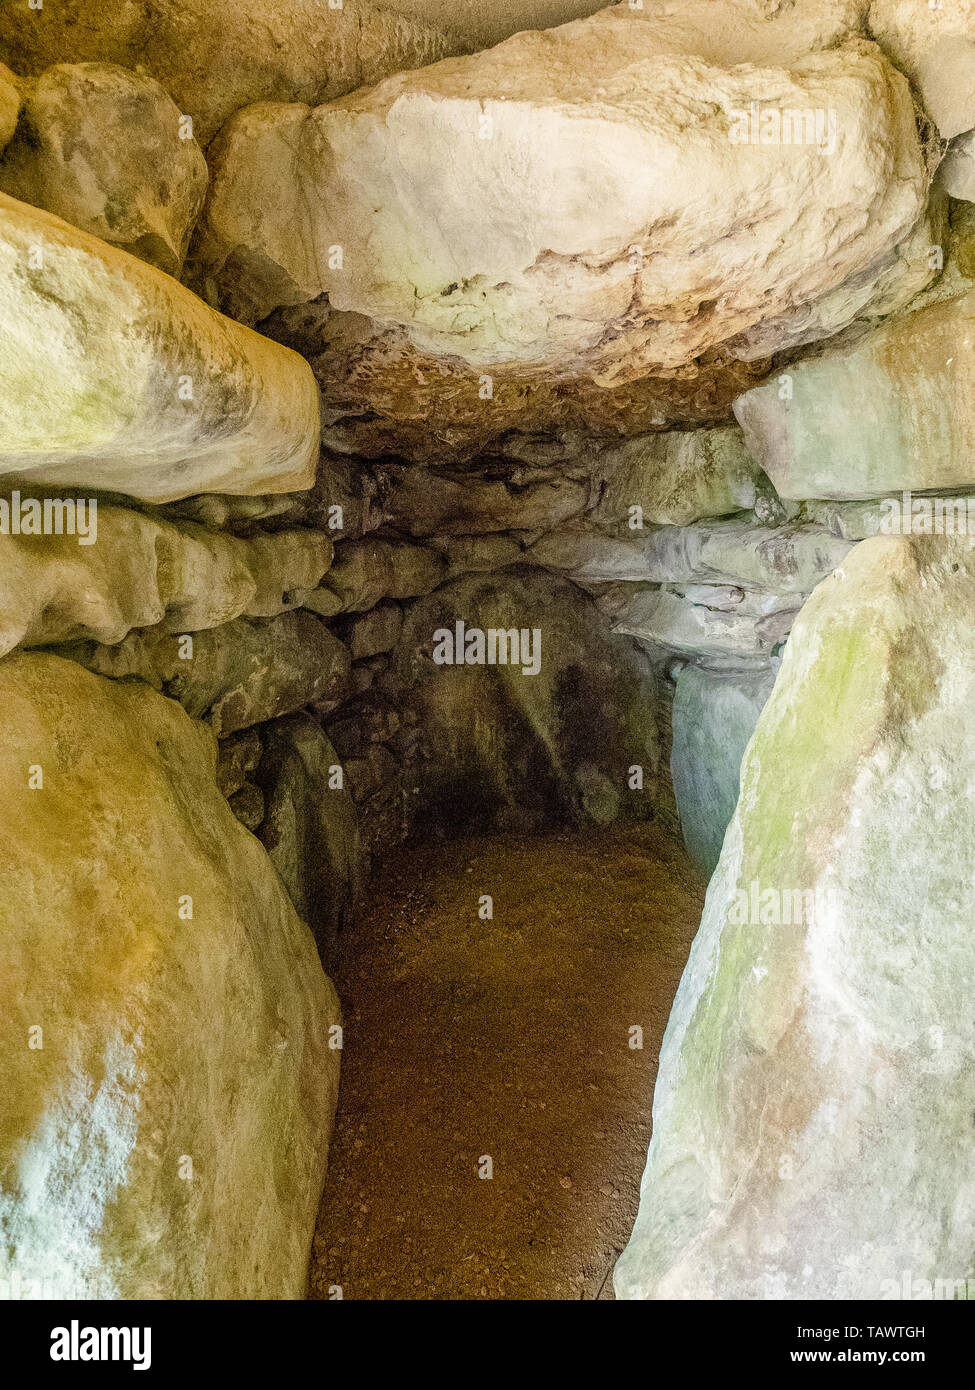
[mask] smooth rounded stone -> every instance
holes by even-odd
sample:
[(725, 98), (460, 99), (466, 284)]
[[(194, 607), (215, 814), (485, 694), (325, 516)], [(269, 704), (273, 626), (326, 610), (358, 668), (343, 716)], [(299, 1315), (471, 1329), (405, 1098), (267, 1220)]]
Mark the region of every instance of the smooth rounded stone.
[[(270, 616), (291, 607), (290, 591), (313, 589), (329, 566), (332, 545), (327, 537), (306, 530), (244, 540), (208, 531), (188, 523), (178, 526), (123, 508), (96, 505), (95, 509), (75, 514), (76, 535), (0, 534), (0, 655), (19, 645), (38, 646), (86, 639), (114, 645), (133, 629), (161, 625), (165, 631), (183, 633), (215, 627), (241, 615)], [(69, 512), (50, 515), (70, 518)]]
[(636, 508), (643, 523), (683, 525), (694, 521), (754, 509), (760, 490), (770, 491), (770, 484), (748, 452), (740, 429), (736, 425), (707, 430), (665, 432), (629, 439), (598, 453), (594, 467), (596, 475), (605, 482), (598, 505), (591, 515), (598, 524), (626, 527)]
[(338, 594), (326, 587), (319, 587), (304, 595), (302, 606), (322, 617), (331, 618), (343, 612), (343, 600)]
[[(632, 644), (610, 632), (591, 600), (567, 580), (520, 567), (488, 575), (465, 575), (411, 606), (393, 664), (407, 691), (401, 703), (416, 714), (421, 736), (416, 774), (424, 822), (526, 829), (563, 821), (604, 824), (617, 818), (650, 815), (665, 780), (658, 723), (660, 690), (646, 658)], [(478, 657), (477, 641), (483, 642), (483, 663), (448, 664), (447, 655), (457, 655), (457, 623), (465, 624), (459, 656)], [(502, 633), (493, 664), (488, 641), (491, 631)], [(643, 788), (632, 785), (633, 769), (640, 768)], [(509, 634), (518, 632), (517, 662)], [(443, 644), (446, 634), (455, 639), (453, 653)]]
[(916, 83), (927, 109), (945, 140), (975, 126), (975, 3), (971, 0), (951, 0), (935, 4), (928, 0), (873, 0), (869, 12), (869, 30), (891, 57)]
[[(212, 293), (236, 316), (253, 322), (278, 305), (328, 296), (331, 307), (404, 329), (419, 352), (452, 357), (482, 370), (560, 380), (588, 376), (603, 386), (689, 366), (706, 350), (733, 339), (737, 355), (757, 357), (837, 331), (866, 310), (875, 276), (889, 299), (889, 277), (904, 271), (915, 294), (916, 268), (897, 252), (923, 215), (929, 182), (908, 84), (875, 46), (860, 42), (790, 60), (788, 67), (710, 66), (697, 57), (661, 52), (654, 28), (624, 6), (555, 29), (517, 35), (491, 50), (387, 78), (376, 87), (315, 109), (297, 104), (259, 104), (232, 117), (211, 153), (211, 190), (200, 226), (199, 259)], [(821, 112), (823, 126), (763, 144), (746, 129), (755, 102), (781, 120), (781, 109)], [(810, 306), (832, 292), (840, 294), (810, 323)], [(753, 344), (748, 333), (771, 321), (778, 327)]]
[(61, 64), (46, 71), (30, 89), (17, 132), (0, 165), (0, 189), (18, 200), (43, 208), (73, 225), (131, 253), (177, 278), (181, 273), (192, 230), (202, 208), (209, 177), (204, 155), (194, 139), (181, 137), (179, 109), (158, 82), (112, 63)]
[(114, 647), (81, 641), (58, 648), (60, 653), (100, 674), (119, 679), (136, 677), (183, 705), (194, 718), (207, 720), (220, 738), (257, 723), (293, 712), (317, 701), (337, 701), (350, 693), (350, 656), (348, 650), (315, 615), (300, 610), (269, 619), (239, 619), (194, 635), (190, 647), (182, 637), (160, 628), (138, 630)]
[(975, 293), (971, 292), (888, 321), (854, 343), (830, 349), (787, 368), (791, 396), (774, 380), (737, 398), (734, 409), (749, 446), (782, 497), (797, 499), (864, 499), (915, 491), (971, 487), (975, 482), (975, 415), (969, 405), (975, 394)]
[(0, 193), (0, 471), (43, 483), (114, 491), (160, 502), (201, 492), (254, 493), (289, 491), (312, 486), (319, 455), (319, 394), (310, 366), (295, 354), (218, 315), (163, 272), (43, 212)]
[(352, 619), (343, 627), (343, 638), (350, 651), (352, 660), (356, 661), (390, 651), (399, 639), (403, 624), (403, 611), (398, 603), (384, 600), (371, 610)]
[(712, 672), (688, 662), (677, 676), (672, 715), (673, 737), (670, 766), (682, 835), (687, 849), (707, 879), (718, 864), (725, 833), (738, 801), (741, 760), (774, 683), (774, 673), (768, 670), (753, 674)]
[[(375, 537), (368, 537), (337, 546), (333, 564), (326, 578), (326, 588), (339, 597), (342, 612), (362, 612), (374, 608), (383, 598), (404, 599), (429, 594), (442, 580), (445, 567), (443, 559), (431, 548)], [(315, 602), (316, 594), (306, 600), (309, 607)]]
[[(299, 1299), (305, 1296), (307, 1266), (338, 1086), (339, 1052), (329, 1046), (329, 1029), (340, 1022), (338, 1000), (318, 960), (310, 933), (295, 913), (262, 847), (235, 819), (215, 783), (215, 741), (176, 705), (138, 683), (106, 681), (50, 654), (18, 654), (0, 663), (3, 892), (0, 898), (0, 975), (16, 982), (0, 1015), (5, 1097), (0, 1116), (0, 1279), (35, 1278), (63, 1299)], [(42, 770), (43, 788), (29, 788), (31, 768)]]
[(55, 63), (87, 61), (110, 62), (145, 71), (160, 82), (194, 123), (195, 137), (205, 146), (231, 114), (247, 104), (264, 100), (323, 102), (377, 80), (388, 73), (432, 62), (451, 49), (446, 33), (418, 18), (409, 18), (363, 0), (337, 7), (307, 0), (242, 0), (230, 7), (207, 0), (121, 0), (113, 5), (91, 4), (89, 0), (58, 0), (28, 14), (25, 1), (0, 7), (0, 48), (19, 71), (35, 74)]
[(473, 476), (449, 476), (437, 470), (383, 466), (380, 475), (384, 495), (382, 506), (384, 520), (414, 536), (426, 538), (435, 535), (469, 535), (512, 530), (551, 529), (581, 514), (589, 503), (589, 489), (582, 484), (569, 478), (557, 477), (517, 487), (509, 486), (503, 479)]
[(631, 636), (706, 663), (716, 658), (720, 666), (767, 667), (774, 643), (762, 634), (753, 616), (736, 610), (713, 608), (692, 602), (669, 589), (641, 588), (635, 590), (628, 602), (617, 610), (612, 622), (613, 631)]
[(21, 107), (21, 98), (17, 78), (4, 64), (0, 63), (0, 153), (14, 135)]
[(954, 198), (975, 203), (975, 131), (968, 131), (953, 140), (945, 157), (939, 167), (938, 178), (947, 193)]
[(971, 615), (975, 606), (975, 540), (880, 537), (865, 541), (808, 601), (794, 628), (775, 687), (744, 756), (739, 799), (664, 1039), (653, 1107), (653, 1132), (636, 1227), (615, 1275), (618, 1297), (668, 1299), (901, 1299), (905, 1269), (914, 1281), (955, 1280), (970, 1271), (975, 1195), (970, 1149), (975, 1097), (975, 1017), (970, 1006), (975, 950), (971, 928), (975, 854), (970, 822), (975, 779), (970, 733), (975, 684)]
[(323, 954), (352, 918), (364, 884), (364, 866), (353, 802), (336, 751), (319, 724), (307, 714), (295, 714), (263, 726), (264, 751), (256, 778), (264, 792), (265, 810), (259, 836), (299, 915), (309, 924)]

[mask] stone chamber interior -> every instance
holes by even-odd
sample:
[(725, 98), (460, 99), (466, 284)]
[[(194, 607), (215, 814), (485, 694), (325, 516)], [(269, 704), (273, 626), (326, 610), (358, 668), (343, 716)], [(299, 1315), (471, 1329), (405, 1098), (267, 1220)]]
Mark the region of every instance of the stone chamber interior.
[(0, 8), (0, 1035), (0, 1284), (7, 1297), (150, 1299), (862, 1299), (966, 1297), (975, 1284), (972, 745), (975, 470), (975, 4), (900, 0), (642, 0), (599, 10), (586, 0), (512, 0), (457, 9), (436, 0), (129, 0), (14, 1)]

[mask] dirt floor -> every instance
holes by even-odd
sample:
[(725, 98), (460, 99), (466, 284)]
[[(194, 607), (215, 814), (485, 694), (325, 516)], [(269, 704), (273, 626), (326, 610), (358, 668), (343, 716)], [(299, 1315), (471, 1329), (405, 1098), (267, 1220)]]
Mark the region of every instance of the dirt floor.
[[(653, 826), (623, 831), (524, 838), (496, 836), (402, 850), (371, 884), (369, 908), (329, 965), (345, 1009), (345, 1043), (337, 1125), (312, 1259), (312, 1296), (354, 1299), (612, 1299), (612, 1267), (632, 1228), (650, 1129), (650, 1103), (660, 1040), (703, 904), (704, 886), (678, 841)], [(479, 898), (493, 897), (493, 920), (479, 919)], [(629, 1046), (634, 1024), (643, 1029), (643, 1050)]]

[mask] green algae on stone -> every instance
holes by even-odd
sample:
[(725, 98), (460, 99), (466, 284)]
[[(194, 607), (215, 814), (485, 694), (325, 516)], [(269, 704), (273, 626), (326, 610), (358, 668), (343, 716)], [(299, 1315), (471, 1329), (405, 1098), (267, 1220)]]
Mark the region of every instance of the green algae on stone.
[[(777, 682), (743, 760), (740, 796), (665, 1036), (654, 1101), (654, 1128), (635, 1231), (616, 1271), (617, 1293), (632, 1298), (898, 1298), (903, 1269), (929, 1281), (970, 1275), (975, 1188), (968, 1156), (975, 1099), (975, 1025), (969, 1005), (975, 961), (971, 930), (975, 854), (970, 809), (975, 788), (969, 724), (975, 697), (975, 654), (969, 637), (975, 598), (975, 542), (970, 540), (878, 538), (866, 541), (817, 590), (796, 621)], [(802, 893), (799, 919), (782, 908)]]

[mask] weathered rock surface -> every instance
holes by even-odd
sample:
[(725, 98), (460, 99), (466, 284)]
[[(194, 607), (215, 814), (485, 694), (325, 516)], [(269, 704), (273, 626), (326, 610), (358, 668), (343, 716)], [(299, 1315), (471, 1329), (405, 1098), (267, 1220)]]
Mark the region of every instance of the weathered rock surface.
[(945, 158), (939, 167), (938, 176), (940, 182), (949, 195), (955, 198), (975, 203), (975, 131), (969, 131), (959, 136), (953, 141)]
[[(858, 547), (841, 572), (821, 586), (799, 616), (777, 683), (744, 758), (741, 794), (665, 1036), (655, 1094), (652, 1139), (637, 1225), (615, 1275), (619, 1296), (639, 1298), (787, 1298), (869, 1299), (902, 1297), (903, 1271), (920, 1281), (953, 1280), (970, 1272), (975, 1189), (969, 1154), (975, 1095), (975, 1022), (968, 1004), (974, 972), (971, 886), (975, 872), (970, 824), (975, 778), (969, 734), (975, 689), (970, 617), (975, 603), (975, 541), (875, 538)], [(910, 1193), (907, 1210), (891, 1197)]]
[[(397, 671), (409, 691), (406, 704), (417, 713), (421, 737), (417, 777), (424, 814), (452, 828), (475, 824), (525, 828), (567, 821), (607, 823), (619, 816), (649, 814), (661, 762), (657, 712), (658, 689), (648, 665), (630, 642), (612, 635), (587, 596), (557, 577), (517, 568), (491, 575), (469, 575), (444, 586), (411, 607), (395, 657)], [(455, 633), (458, 620), (479, 631), (518, 629), (520, 661), (503, 664), (437, 665), (433, 658), (438, 632)], [(643, 790), (629, 785), (633, 767), (643, 770)], [(521, 644), (521, 629), (530, 634), (528, 653)], [(537, 672), (531, 671), (533, 652), (537, 657)]]
[(101, 488), (159, 502), (203, 491), (235, 493), (288, 491), (311, 486), (319, 453), (319, 397), (311, 369), (295, 354), (214, 313), (169, 276), (47, 214), (0, 193), (0, 472), (46, 483)]
[(29, 92), (17, 133), (0, 164), (0, 189), (15, 198), (48, 211), (77, 227), (127, 251), (179, 278), (192, 230), (201, 209), (209, 180), (205, 157), (194, 139), (181, 136), (179, 109), (158, 82), (110, 63), (61, 64), (46, 71)]
[(238, 539), (186, 523), (179, 527), (124, 508), (98, 506), (93, 515), (92, 544), (80, 544), (77, 535), (0, 535), (0, 655), (19, 645), (34, 646), (85, 640), (109, 644), (119, 643), (132, 629), (161, 625), (164, 632), (185, 633), (218, 626), (241, 615), (267, 618), (296, 605), (319, 583), (329, 564), (333, 547), (326, 536), (310, 531), (288, 531), (249, 540)]
[[(490, 51), (386, 79), (375, 88), (322, 107), (264, 103), (245, 109), (228, 123), (211, 155), (212, 183), (197, 248), (212, 291), (235, 315), (253, 322), (280, 304), (310, 300), (327, 291), (332, 307), (405, 329), (418, 352), (456, 358), (480, 370), (517, 371), (540, 379), (590, 377), (605, 386), (687, 366), (706, 350), (734, 338), (738, 355), (757, 357), (838, 330), (865, 310), (864, 282), (884, 280), (907, 264), (896, 252), (922, 216), (929, 181), (907, 84), (874, 46), (859, 42), (797, 59), (786, 68), (712, 67), (698, 58), (660, 52), (654, 27), (623, 7), (551, 31), (518, 35)], [(781, 120), (781, 110), (832, 112), (830, 126), (762, 144), (742, 130), (754, 101)], [(810, 326), (808, 305), (850, 284)], [(774, 321), (778, 327), (751, 344), (750, 330)]]
[(563, 381), (494, 372), (488, 400), (482, 371), (463, 362), (416, 351), (403, 328), (377, 330), (372, 321), (358, 314), (337, 313), (332, 316), (327, 346), (311, 360), (322, 392), (324, 415), (323, 439), (332, 449), (369, 458), (395, 454), (424, 465), (463, 462), (502, 446), (510, 432), (558, 434), (567, 429), (618, 438), (664, 428), (686, 428), (728, 421), (733, 399), (769, 374), (769, 359), (743, 362), (716, 348), (686, 368), (613, 386), (576, 377), (569, 388)]
[(702, 872), (709, 878), (718, 863), (726, 830), (737, 805), (742, 757), (773, 686), (773, 673), (743, 674), (718, 674), (689, 663), (683, 667), (677, 678), (672, 715), (673, 737), (670, 766), (684, 843)]
[(522, 562), (525, 556), (521, 546), (513, 537), (506, 535), (487, 535), (463, 536), (432, 542), (446, 560), (447, 569), (444, 578), (444, 582), (472, 572), (488, 572)]
[(14, 74), (0, 62), (0, 153), (14, 135), (21, 106), (20, 92)]
[(732, 425), (711, 430), (665, 432), (631, 439), (599, 452), (595, 469), (606, 481), (593, 519), (602, 524), (624, 528), (629, 524), (634, 506), (639, 508), (638, 520), (644, 523), (683, 525), (700, 519), (753, 509), (762, 490), (771, 491), (767, 480), (746, 449), (741, 431)]
[(109, 62), (143, 70), (158, 80), (193, 121), (197, 138), (205, 146), (231, 114), (247, 104), (263, 100), (322, 102), (377, 80), (388, 73), (434, 61), (449, 50), (448, 38), (435, 27), (360, 0), (339, 8), (297, 0), (244, 0), (230, 8), (207, 0), (121, 0), (120, 4), (91, 6), (87, 0), (62, 0), (31, 12), (24, 1), (0, 9), (0, 47), (18, 71), (35, 74), (55, 63), (89, 61)]
[(367, 612), (355, 618), (346, 626), (343, 635), (353, 661), (357, 661), (392, 650), (401, 635), (403, 620), (402, 610), (399, 604), (384, 600)]
[[(445, 568), (444, 560), (434, 549), (379, 537), (367, 537), (338, 546), (335, 559), (326, 579), (326, 590), (338, 598), (338, 608), (328, 607), (328, 612), (366, 612), (384, 598), (404, 599), (428, 594), (442, 581)], [(318, 612), (313, 593), (305, 602)]]
[(857, 499), (902, 492), (966, 487), (975, 483), (975, 417), (969, 404), (975, 396), (975, 352), (971, 343), (975, 317), (975, 292), (888, 321), (853, 344), (828, 350), (788, 368), (792, 398), (782, 399), (779, 384), (771, 382), (747, 392), (735, 402), (735, 414), (743, 428), (750, 451), (766, 471), (780, 495), (786, 498)]
[(688, 525), (648, 529), (640, 539), (618, 538), (580, 531), (556, 531), (533, 543), (527, 554), (533, 562), (564, 572), (577, 581), (596, 582), (625, 580), (661, 583), (729, 583), (781, 593), (807, 594), (844, 559), (852, 545), (822, 526), (796, 522), (777, 527), (763, 527), (750, 516)]
[(633, 13), (652, 29), (658, 51), (679, 54), (697, 54), (710, 63), (725, 66), (746, 63), (762, 66), (784, 66), (808, 54), (837, 46), (860, 31), (868, 0), (832, 0), (825, 6), (821, 0), (792, 0), (785, 6), (758, 0), (686, 0), (676, 7), (671, 0), (641, 0), (642, 6)]
[[(49, 654), (11, 656), (0, 664), (2, 819), (0, 975), (7, 983), (0, 1027), (4, 1060), (4, 1101), (0, 1123), (0, 1277), (45, 1280), (59, 1298), (190, 1299), (301, 1299), (337, 1089), (339, 1052), (329, 1049), (329, 1027), (339, 1020), (338, 1002), (312, 945), (259, 844), (237, 824), (215, 784), (213, 736), (145, 686), (107, 682)], [(30, 768), (42, 768), (43, 788), (29, 789)]]
[(333, 700), (348, 692), (350, 656), (343, 644), (311, 613), (298, 610), (267, 620), (242, 618), (193, 635), (191, 649), (175, 634), (160, 628), (137, 631), (113, 647), (84, 641), (60, 647), (60, 653), (98, 673), (120, 679), (135, 676), (179, 702), (195, 718), (206, 718), (219, 738), (254, 724), (288, 714), (316, 701)]
[(893, 59), (917, 84), (927, 109), (943, 137), (947, 138), (975, 127), (975, 3), (971, 0), (953, 0), (948, 4), (932, 4), (930, 0), (873, 0), (869, 13), (869, 30)]
[(612, 631), (629, 635), (651, 644), (723, 669), (766, 668), (775, 648), (788, 632), (797, 607), (790, 609), (782, 598), (774, 596), (772, 612), (780, 621), (764, 624), (751, 613), (737, 606), (717, 607), (695, 602), (667, 588), (640, 588), (614, 612)]
[(340, 759), (320, 726), (309, 715), (292, 715), (264, 727), (264, 752), (257, 777), (265, 795), (265, 814), (259, 831), (261, 839), (300, 916), (311, 928), (323, 949), (349, 921), (363, 886), (364, 870), (354, 806), (341, 773)]
[(589, 487), (567, 477), (548, 478), (511, 487), (504, 477), (463, 474), (452, 476), (440, 470), (383, 465), (380, 475), (384, 485), (383, 516), (389, 523), (417, 537), (479, 534), (512, 530), (551, 529), (580, 514), (589, 502)]

